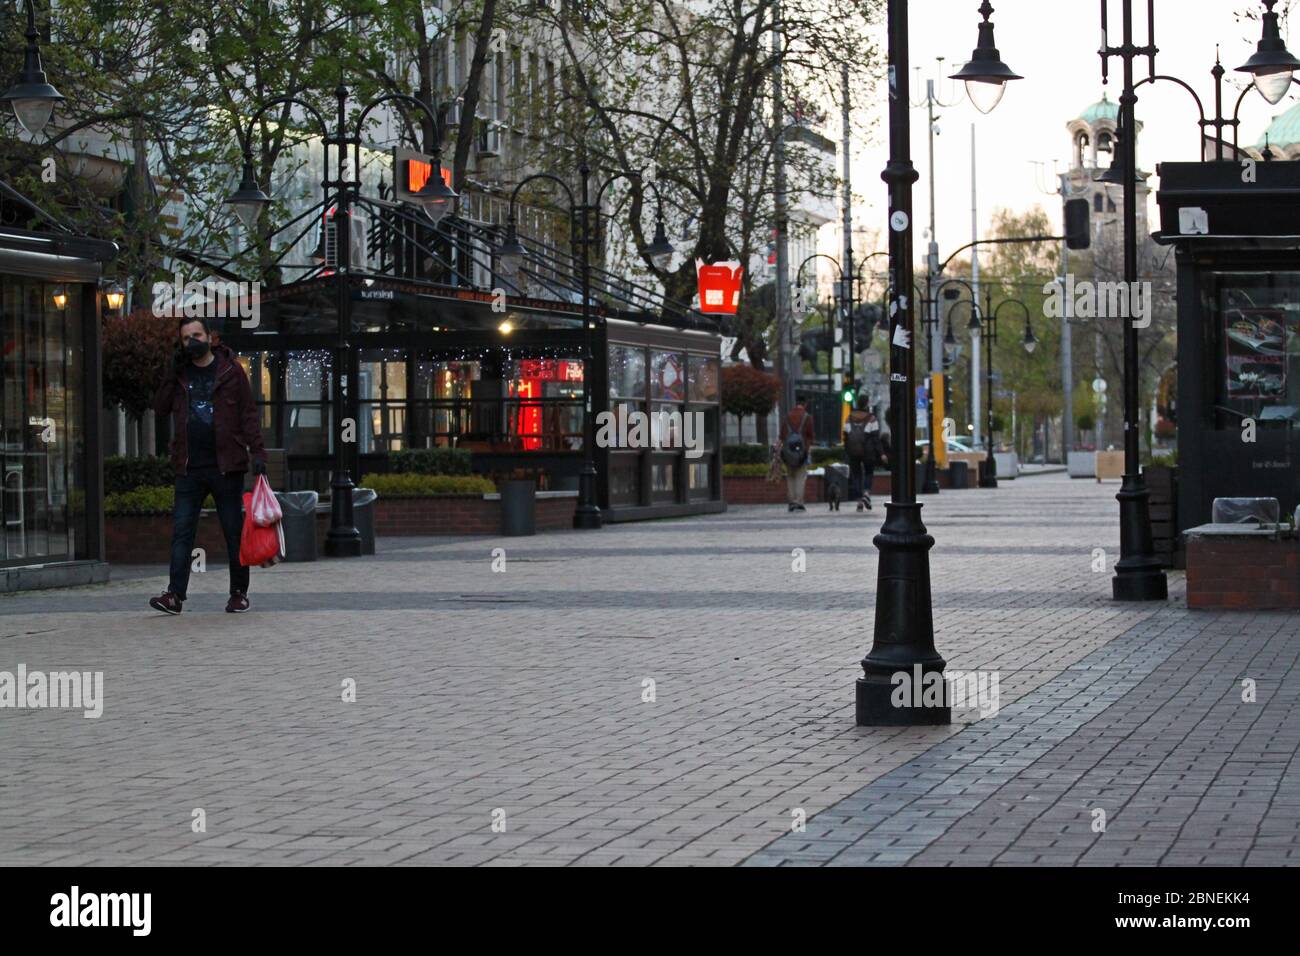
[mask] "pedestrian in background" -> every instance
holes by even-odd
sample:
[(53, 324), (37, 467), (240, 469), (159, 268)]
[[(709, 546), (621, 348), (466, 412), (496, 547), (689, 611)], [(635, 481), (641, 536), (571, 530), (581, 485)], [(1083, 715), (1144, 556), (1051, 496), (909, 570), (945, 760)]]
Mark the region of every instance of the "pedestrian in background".
[(781, 458), (787, 469), (788, 512), (806, 511), (804, 500), (806, 482), (814, 436), (813, 416), (806, 409), (803, 397), (799, 397), (781, 427)]
[[(850, 483), (849, 496), (858, 500), (857, 510), (862, 511), (864, 507), (871, 508), (870, 498), (871, 480), (874, 464), (868, 466), (869, 445), (867, 428), (872, 419), (867, 396), (860, 395), (853, 410), (848, 415), (843, 432), (843, 441), (848, 462)], [(875, 442), (879, 446), (879, 427), (877, 422), (875, 429)]]

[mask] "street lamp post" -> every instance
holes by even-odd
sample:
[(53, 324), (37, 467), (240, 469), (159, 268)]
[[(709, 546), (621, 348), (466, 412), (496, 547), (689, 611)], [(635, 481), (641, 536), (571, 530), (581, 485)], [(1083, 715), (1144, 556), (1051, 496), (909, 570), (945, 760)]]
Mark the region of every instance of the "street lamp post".
[[(425, 112), (434, 132), (433, 164), (435, 172), (416, 195), (435, 224), (451, 211), (458, 195), (437, 175), (441, 153), (441, 126), (429, 105), (407, 94), (388, 94), (369, 103), (357, 118), (354, 135), (349, 135), (347, 124), (348, 89), (340, 83), (335, 92), (337, 115), (334, 136), (323, 116), (310, 104), (294, 96), (280, 96), (263, 103), (250, 117), (246, 134), (236, 129), (243, 146), (243, 169), (239, 187), (227, 200), (251, 235), (262, 212), (272, 201), (257, 183), (253, 167), (252, 136), (260, 117), (273, 106), (296, 105), (314, 118), (322, 135), (325, 207), (329, 208), (329, 191), (335, 190), (336, 303), (337, 321), (331, 402), (334, 408), (333, 471), (331, 482), (331, 522), (324, 545), (326, 555), (336, 557), (360, 556), (363, 543), (354, 522), (352, 469), (355, 461), (348, 447), (356, 442), (344, 439), (344, 422), (355, 421), (357, 403), (355, 354), (349, 343), (351, 328), (351, 208), (354, 194), (361, 189), (359, 155), (366, 118), (373, 109), (388, 101), (400, 101)], [(330, 146), (336, 147), (337, 179), (330, 176)], [(352, 161), (348, 160), (348, 146), (353, 147)]]
[(18, 123), (34, 138), (43, 130), (51, 118), (55, 107), (65, 99), (48, 81), (44, 71), (39, 48), (39, 33), (35, 25), (33, 0), (26, 0), (27, 26), (25, 33), (26, 45), (24, 53), (24, 66), (16, 82), (0, 96), (0, 102), (8, 103), (13, 110)]
[[(579, 205), (567, 183), (551, 173), (536, 173), (522, 179), (513, 189), (509, 201), (505, 242), (496, 250), (502, 272), (508, 276), (517, 274), (527, 254), (518, 236), (515, 210), (520, 190), (531, 181), (544, 180), (557, 184), (568, 198), (570, 211), (579, 213), (581, 239), (574, 237), (572, 243), (576, 251), (580, 247), (581, 312), (584, 334), (583, 405), (584, 411), (583, 464), (579, 479), (579, 495), (573, 525), (575, 529), (592, 530), (602, 527), (603, 520), (595, 494), (597, 474), (594, 457), (595, 431), (591, 382), (595, 359), (594, 324), (591, 313), (590, 214), (594, 209), (598, 216), (600, 202), (606, 188), (617, 179), (623, 177), (639, 181), (639, 176), (626, 177), (621, 173), (611, 176), (597, 189), (594, 205), (590, 198), (590, 167), (584, 162), (579, 166), (581, 201)], [(655, 189), (657, 212), (655, 236), (645, 251), (655, 266), (663, 268), (670, 262), (675, 251), (667, 239), (663, 218), (662, 199), (656, 183), (645, 183)]]
[[(919, 177), (910, 155), (910, 104), (906, 87), (909, 70), (908, 0), (888, 0), (888, 49), (890, 157), (881, 177), (889, 186), (890, 320), (890, 395), (895, 453), (892, 457), (891, 500), (886, 505), (886, 521), (874, 541), (879, 553), (873, 645), (861, 662), (863, 673), (855, 686), (855, 716), (857, 725), (903, 725), (950, 723), (951, 714), (942, 672), (946, 664), (934, 645), (929, 562), (929, 552), (934, 543), (921, 520), (921, 505), (916, 500), (913, 458), (916, 418), (913, 394), (915, 313), (912, 218), (912, 187)], [(985, 0), (980, 9), (984, 19), (975, 58), (960, 72), (972, 97), (983, 96), (983, 86), (996, 86), (998, 99), (1007, 80), (1015, 77), (1001, 62), (993, 43), (992, 6)], [(940, 704), (915, 706), (922, 688), (900, 707), (895, 703), (896, 675), (901, 672), (929, 689), (938, 684)]]

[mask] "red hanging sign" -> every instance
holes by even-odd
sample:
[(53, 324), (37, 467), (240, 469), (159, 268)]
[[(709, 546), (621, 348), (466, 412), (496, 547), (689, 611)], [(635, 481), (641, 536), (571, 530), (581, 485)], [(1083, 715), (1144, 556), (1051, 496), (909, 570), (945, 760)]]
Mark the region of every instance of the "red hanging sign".
[(724, 314), (736, 314), (738, 309), (743, 271), (741, 264), (737, 261), (726, 261), (707, 265), (697, 258), (697, 277), (699, 292), (700, 309), (701, 313)]

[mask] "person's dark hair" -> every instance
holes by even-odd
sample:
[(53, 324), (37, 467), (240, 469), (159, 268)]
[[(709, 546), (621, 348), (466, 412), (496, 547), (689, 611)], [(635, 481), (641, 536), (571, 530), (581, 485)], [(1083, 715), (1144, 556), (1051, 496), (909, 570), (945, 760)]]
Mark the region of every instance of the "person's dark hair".
[(857, 400), (856, 405), (856, 410), (861, 411), (865, 411), (869, 410), (869, 400), (866, 396), (860, 395)]
[(807, 400), (807, 395), (803, 393), (797, 393), (795, 397), (796, 405), (806, 404)]
[(201, 324), (205, 333), (209, 335), (212, 333), (207, 319), (201, 316), (195, 316), (193, 317), (182, 317), (178, 319), (178, 326), (177, 330), (179, 336), (180, 330), (187, 325), (196, 322)]

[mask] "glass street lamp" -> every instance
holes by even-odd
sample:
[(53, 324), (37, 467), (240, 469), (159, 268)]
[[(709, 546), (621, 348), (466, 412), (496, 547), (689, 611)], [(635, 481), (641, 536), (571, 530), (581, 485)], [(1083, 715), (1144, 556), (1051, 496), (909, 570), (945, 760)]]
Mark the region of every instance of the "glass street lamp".
[(1236, 71), (1252, 74), (1255, 87), (1268, 103), (1277, 104), (1286, 94), (1292, 82), (1294, 72), (1300, 68), (1300, 62), (1288, 51), (1280, 33), (1278, 15), (1273, 9), (1277, 0), (1263, 0), (1266, 10), (1262, 18), (1262, 36), (1257, 46), (1257, 51)]
[[(440, 222), (454, 209), (458, 194), (447, 185), (439, 172), (432, 173), (422, 188), (415, 194), (415, 198), (423, 207), (426, 213), (435, 224)], [(436, 171), (441, 166), (435, 166)]]
[(1032, 329), (1030, 321), (1027, 317), (1022, 344), (1028, 354), (1033, 354), (1038, 344), (1038, 341)]
[(994, 10), (988, 0), (984, 0), (979, 10), (984, 20), (979, 26), (978, 42), (970, 61), (949, 78), (963, 81), (970, 100), (981, 113), (990, 113), (998, 104), (1004, 95), (1007, 82), (1022, 78), (1002, 62), (994, 40), (994, 25), (989, 21)]
[(662, 218), (658, 218), (653, 239), (646, 251), (654, 266), (662, 270), (668, 267), (676, 251), (667, 238), (665, 226)]
[(42, 131), (51, 119), (55, 106), (65, 99), (48, 81), (43, 68), (38, 44), (39, 34), (35, 26), (33, 2), (27, 1), (27, 16), (26, 45), (23, 68), (16, 82), (0, 96), (0, 101), (8, 103), (13, 110), (19, 124), (33, 139)]
[(125, 297), (125, 292), (118, 282), (113, 282), (104, 288), (104, 296), (106, 305), (109, 310), (116, 311), (120, 310), (123, 305)]
[(497, 251), (499, 263), (499, 271), (509, 279), (517, 276), (526, 256), (526, 250), (518, 238), (515, 218), (511, 216), (507, 223), (506, 239)]
[(250, 234), (254, 231), (256, 222), (263, 208), (271, 203), (271, 199), (257, 184), (253, 169), (251, 149), (244, 152), (243, 170), (240, 184), (237, 190), (226, 199), (225, 203), (234, 207), (234, 211), (245, 228)]

